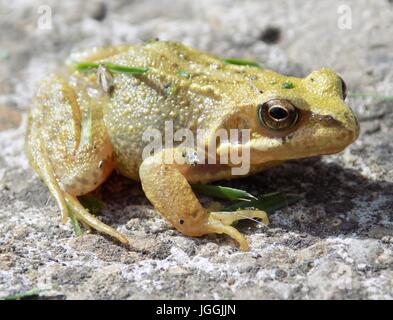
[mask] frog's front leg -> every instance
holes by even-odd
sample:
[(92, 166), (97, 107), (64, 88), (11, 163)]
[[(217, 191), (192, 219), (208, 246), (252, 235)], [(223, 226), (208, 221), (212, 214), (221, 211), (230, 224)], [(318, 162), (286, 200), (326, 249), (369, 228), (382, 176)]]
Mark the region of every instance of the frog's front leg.
[(139, 169), (139, 173), (143, 189), (147, 197), (158, 211), (178, 230), (184, 234), (190, 236), (200, 236), (211, 233), (226, 234), (233, 238), (239, 243), (241, 250), (245, 251), (248, 250), (248, 243), (244, 236), (236, 229), (230, 225), (238, 220), (250, 218), (258, 218), (267, 224), (268, 220), (265, 212), (257, 210), (244, 210), (233, 212), (208, 212), (199, 202), (186, 178), (182, 173), (181, 167), (187, 164), (168, 163), (167, 159), (176, 158), (182, 151), (177, 149), (167, 149), (159, 153), (144, 160)]
[(102, 222), (88, 212), (78, 201), (77, 196), (85, 194), (97, 188), (109, 175), (113, 169), (112, 156), (112, 148), (102, 119), (103, 105), (106, 101), (103, 96), (88, 95), (87, 86), (95, 82), (88, 81), (81, 77), (72, 85), (64, 78), (57, 76), (52, 76), (41, 83), (28, 119), (28, 125), (26, 135), (26, 153), (32, 166), (43, 180), (56, 200), (61, 210), (65, 222), (71, 213), (85, 225), (112, 236), (124, 243), (128, 243), (127, 238)]

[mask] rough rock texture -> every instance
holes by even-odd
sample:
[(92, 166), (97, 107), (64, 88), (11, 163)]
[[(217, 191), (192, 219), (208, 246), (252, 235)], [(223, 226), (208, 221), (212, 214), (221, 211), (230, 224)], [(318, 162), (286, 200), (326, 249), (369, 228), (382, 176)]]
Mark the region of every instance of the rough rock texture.
[[(393, 292), (393, 102), (374, 98), (350, 98), (349, 103), (359, 115), (362, 128), (360, 139), (344, 152), (334, 156), (290, 162), (256, 176), (226, 183), (258, 194), (276, 190), (304, 194), (305, 200), (271, 215), (271, 226), (265, 227), (243, 222), (240, 227), (250, 241), (252, 251), (245, 253), (239, 252), (234, 242), (226, 237), (212, 236), (197, 239), (185, 237), (175, 231), (154, 212), (137, 183), (113, 176), (100, 192), (108, 206), (99, 217), (129, 236), (132, 244), (131, 251), (98, 234), (86, 234), (79, 238), (74, 236), (71, 225), (61, 225), (59, 211), (46, 188), (28, 166), (23, 153), (24, 120), (19, 128), (19, 114), (24, 117), (37, 80), (57, 66), (74, 49), (96, 45), (140, 42), (154, 37), (176, 40), (225, 56), (241, 56), (257, 60), (267, 67), (287, 74), (304, 75), (322, 66), (331, 67), (345, 78), (351, 91), (393, 95), (393, 44), (392, 39), (393, 1), (346, 1), (352, 12), (352, 28), (342, 30), (338, 26), (342, 1), (267, 1), (202, 0), (196, 1), (167, 0), (94, 2), (64, 1), (28, 1), (0, 1), (0, 296), (25, 291), (33, 288), (46, 289), (41, 297), (75, 299), (216, 298), (233, 299), (282, 298), (286, 299), (345, 298), (392, 299)], [(52, 9), (52, 28), (48, 30), (39, 27), (41, 13), (43, 3)]]

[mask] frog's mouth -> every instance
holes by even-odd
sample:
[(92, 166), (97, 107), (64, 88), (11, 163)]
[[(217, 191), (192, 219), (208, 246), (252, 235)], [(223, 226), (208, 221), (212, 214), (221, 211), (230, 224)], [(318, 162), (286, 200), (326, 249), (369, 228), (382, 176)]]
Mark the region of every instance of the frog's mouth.
[(236, 141), (233, 143), (220, 144), (217, 149), (217, 153), (221, 154), (226, 152), (230, 154), (237, 154), (246, 159), (249, 153), (250, 164), (258, 164), (271, 161), (280, 161), (332, 154), (340, 152), (357, 139), (359, 132), (359, 126), (356, 118), (353, 113), (349, 115), (347, 120), (344, 124), (329, 115), (317, 115), (310, 112), (307, 116), (307, 121), (305, 121), (294, 130), (286, 134), (256, 135), (252, 136), (247, 142)]
[[(340, 152), (357, 139), (358, 134), (341, 126), (335, 125), (333, 126), (316, 126), (311, 129), (305, 130), (302, 132), (298, 131), (292, 139), (288, 137), (287, 138), (277, 150), (276, 156), (288, 157), (287, 159), (310, 157), (315, 156), (332, 154)], [(285, 149), (285, 152), (280, 151)]]

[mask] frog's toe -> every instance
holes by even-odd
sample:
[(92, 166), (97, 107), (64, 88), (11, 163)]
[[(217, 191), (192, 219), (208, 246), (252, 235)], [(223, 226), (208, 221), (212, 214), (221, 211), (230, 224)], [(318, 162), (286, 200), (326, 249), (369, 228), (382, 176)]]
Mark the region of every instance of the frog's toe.
[(231, 226), (235, 222), (240, 220), (249, 219), (255, 221), (255, 219), (260, 219), (263, 224), (269, 224), (269, 221), (266, 212), (259, 210), (238, 210), (240, 211), (228, 212), (211, 212), (209, 215), (209, 220), (207, 228), (210, 233), (223, 233), (228, 235), (237, 241), (242, 251), (248, 251), (249, 248), (247, 240), (245, 238), (238, 230)]
[(128, 245), (128, 239), (122, 234), (117, 231), (113, 228), (107, 225), (88, 212), (80, 203), (77, 198), (68, 194), (65, 194), (65, 199), (67, 206), (72, 214), (74, 214), (77, 220), (82, 222), (85, 226), (90, 227), (98, 231), (106, 234), (111, 236), (119, 241), (124, 244)]
[(205, 232), (208, 233), (226, 234), (235, 240), (239, 243), (239, 246), (242, 251), (248, 251), (249, 249), (248, 241), (245, 238), (242, 233), (241, 233), (235, 228), (231, 226), (227, 225), (224, 224), (218, 221), (211, 220), (205, 228)]
[(209, 216), (209, 221), (219, 221), (224, 224), (227, 225), (231, 225), (235, 222), (241, 220), (247, 219), (251, 220), (256, 221), (255, 219), (259, 219), (261, 220), (263, 224), (269, 224), (269, 221), (266, 212), (261, 210), (237, 210), (239, 211), (223, 212), (225, 211), (219, 212), (211, 212)]

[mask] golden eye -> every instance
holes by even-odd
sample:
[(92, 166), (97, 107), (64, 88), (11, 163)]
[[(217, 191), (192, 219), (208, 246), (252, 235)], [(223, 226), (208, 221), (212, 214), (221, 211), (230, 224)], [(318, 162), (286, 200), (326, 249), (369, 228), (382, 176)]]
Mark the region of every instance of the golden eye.
[(258, 115), (259, 119), (264, 126), (270, 129), (277, 130), (285, 130), (290, 128), (294, 126), (298, 120), (299, 114), (298, 116), (299, 111), (292, 103), (287, 100), (283, 99), (272, 99), (258, 106)]
[(342, 98), (344, 100), (346, 99), (348, 90), (347, 91), (347, 86), (344, 80), (339, 76), (339, 78), (341, 82)]

